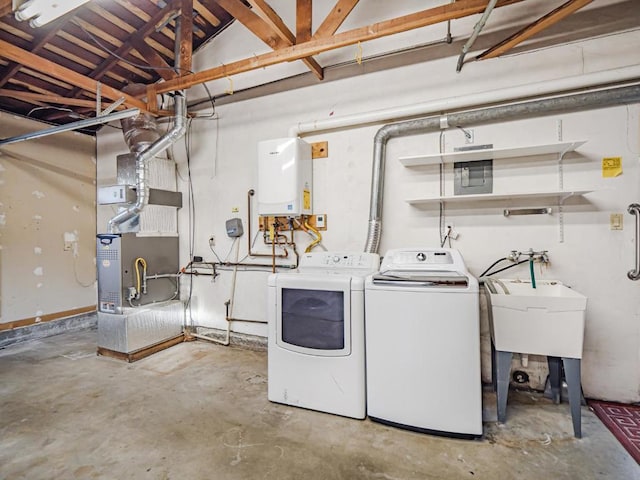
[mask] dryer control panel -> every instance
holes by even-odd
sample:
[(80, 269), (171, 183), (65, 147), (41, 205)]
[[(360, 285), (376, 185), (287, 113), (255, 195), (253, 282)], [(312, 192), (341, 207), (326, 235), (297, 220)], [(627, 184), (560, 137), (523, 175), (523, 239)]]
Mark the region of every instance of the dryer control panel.
[(377, 270), (380, 263), (379, 255), (374, 253), (352, 252), (322, 252), (314, 253), (304, 253), (300, 258), (299, 269), (301, 271), (312, 269), (337, 270), (355, 270), (369, 272)]

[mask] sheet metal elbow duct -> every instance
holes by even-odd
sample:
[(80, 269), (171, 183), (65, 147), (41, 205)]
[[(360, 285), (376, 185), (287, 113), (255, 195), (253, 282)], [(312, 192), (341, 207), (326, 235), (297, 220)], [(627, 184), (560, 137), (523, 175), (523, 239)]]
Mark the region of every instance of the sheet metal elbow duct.
[(636, 83), (629, 86), (617, 87), (558, 97), (545, 98), (541, 99), (435, 116), (386, 125), (379, 129), (374, 138), (369, 224), (365, 252), (377, 254), (382, 230), (382, 216), (386, 145), (391, 138), (426, 133), (450, 127), (463, 127), (536, 116), (578, 111), (640, 102), (640, 84)]
[(164, 135), (152, 143), (145, 149), (139, 152), (135, 152), (135, 148), (131, 148), (136, 154), (136, 202), (126, 209), (119, 213), (109, 220), (107, 228), (110, 233), (117, 233), (121, 224), (133, 218), (141, 212), (149, 202), (148, 169), (148, 161), (152, 158), (165, 150), (183, 136), (186, 130), (186, 96), (184, 91), (176, 93), (174, 97), (174, 110), (173, 127)]

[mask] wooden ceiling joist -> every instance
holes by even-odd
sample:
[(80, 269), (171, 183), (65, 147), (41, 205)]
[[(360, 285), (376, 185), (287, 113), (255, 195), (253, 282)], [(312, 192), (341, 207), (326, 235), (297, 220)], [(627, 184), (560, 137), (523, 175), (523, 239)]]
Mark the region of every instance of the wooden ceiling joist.
[(312, 28), (312, 0), (296, 0), (296, 43), (302, 43), (310, 40)]
[[(296, 42), (296, 36), (291, 32), (282, 19), (266, 2), (265, 0), (248, 0), (255, 12), (266, 22), (270, 25), (272, 29), (286, 44), (288, 46), (294, 45)], [(319, 65), (317, 61), (311, 57), (302, 58), (302, 62), (315, 74), (318, 79), (322, 80), (324, 76), (323, 68)]]
[(40, 94), (38, 93), (25, 92), (9, 89), (0, 89), (0, 96), (5, 97), (14, 98), (26, 101), (38, 101), (38, 102), (58, 104), (73, 106), (78, 106), (91, 108), (95, 108), (95, 101), (75, 99), (53, 95)]
[(163, 79), (168, 80), (175, 78), (177, 75), (175, 71), (164, 59), (164, 58), (151, 47), (141, 38), (136, 37), (131, 39), (130, 42), (135, 49), (146, 58), (148, 62)]
[[(82, 89), (95, 92), (98, 88), (98, 82), (74, 71), (19, 48), (7, 42), (0, 40), (0, 56), (19, 63), (24, 66), (43, 73), (53, 78), (62, 79), (66, 82)], [(139, 100), (107, 85), (101, 85), (101, 93), (103, 97), (115, 101), (124, 96), (126, 105), (146, 110), (146, 104)]]
[(313, 38), (325, 38), (334, 34), (343, 23), (352, 10), (357, 4), (359, 0), (338, 0), (336, 4), (317, 30), (314, 34)]
[[(104, 60), (91, 74), (92, 79), (99, 80), (121, 60), (117, 57), (123, 57), (129, 53), (134, 48), (132, 40), (143, 39), (155, 31), (156, 26), (160, 24), (167, 14), (172, 12), (176, 12), (175, 2), (171, 1), (166, 9), (158, 10), (151, 18), (144, 27), (136, 32), (129, 38), (129, 42), (121, 44), (119, 48), (115, 52), (117, 56), (111, 55)], [(81, 94), (81, 89), (77, 89), (71, 96), (76, 97)]]
[(0, 0), (0, 17), (3, 17), (9, 14), (13, 11), (12, 4), (12, 0)]
[(193, 21), (193, 0), (181, 0), (180, 3), (181, 16), (179, 21), (180, 23), (180, 38), (175, 40), (179, 42), (179, 60), (180, 72), (191, 71), (192, 67), (192, 53)]
[(498, 57), (522, 42), (560, 21), (586, 5), (590, 4), (594, 0), (570, 0), (565, 3), (526, 27), (517, 32), (501, 42), (490, 48), (476, 57), (477, 60), (488, 59)]
[[(201, 83), (226, 77), (285, 62), (293, 61), (334, 49), (372, 40), (402, 32), (468, 16), (483, 12), (487, 5), (488, 0), (461, 0), (454, 2), (389, 20), (343, 32), (327, 38), (313, 38), (309, 41), (248, 58), (158, 84), (156, 88), (156, 93), (161, 93), (188, 88)], [(520, 2), (521, 0), (499, 0), (496, 7), (500, 7)]]
[[(269, 22), (255, 12), (250, 9), (240, 0), (217, 0), (217, 3), (234, 17), (256, 36), (276, 51), (294, 44), (295, 38), (286, 26), (282, 20)], [(310, 58), (301, 58), (308, 67), (318, 78), (323, 79), (322, 68), (314, 59)], [(263, 11), (266, 16), (273, 18), (278, 17), (276, 13), (264, 2), (262, 2)], [(277, 23), (281, 28), (275, 28)]]
[[(58, 21), (39, 31), (30, 50), (32, 53), (36, 54), (44, 48), (49, 41), (55, 36), (61, 21)], [(12, 62), (2, 73), (0, 79), (0, 88), (2, 88), (10, 78), (11, 78), (20, 70), (21, 66), (19, 62)]]

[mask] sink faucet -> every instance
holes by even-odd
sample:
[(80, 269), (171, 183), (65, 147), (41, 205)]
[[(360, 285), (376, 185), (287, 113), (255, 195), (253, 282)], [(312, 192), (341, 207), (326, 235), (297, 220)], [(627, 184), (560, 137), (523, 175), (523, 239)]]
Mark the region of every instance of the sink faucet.
[(512, 250), (506, 258), (513, 262), (518, 262), (519, 258), (523, 255), (528, 256), (530, 275), (531, 280), (532, 288), (536, 289), (536, 283), (534, 267), (534, 262), (537, 261), (541, 263), (548, 264), (550, 260), (549, 261), (548, 250), (535, 251), (530, 247), (529, 250), (525, 252), (514, 250)]

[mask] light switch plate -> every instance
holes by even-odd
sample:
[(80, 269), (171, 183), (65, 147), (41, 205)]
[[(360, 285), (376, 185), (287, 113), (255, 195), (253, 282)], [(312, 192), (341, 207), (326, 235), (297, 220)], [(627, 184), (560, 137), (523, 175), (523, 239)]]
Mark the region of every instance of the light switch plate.
[(610, 229), (613, 230), (623, 230), (623, 214), (619, 213), (613, 213), (611, 214), (610, 215)]

